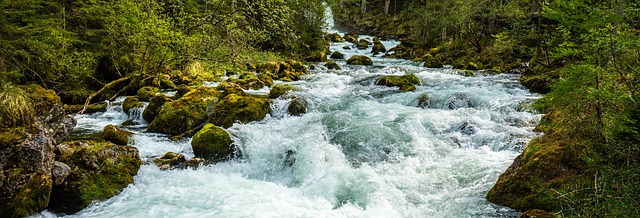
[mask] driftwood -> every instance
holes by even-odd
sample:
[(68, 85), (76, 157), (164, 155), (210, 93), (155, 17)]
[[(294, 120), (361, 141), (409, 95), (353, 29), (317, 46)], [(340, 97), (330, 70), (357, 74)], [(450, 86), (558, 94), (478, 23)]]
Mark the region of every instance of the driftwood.
[(92, 99), (93, 98), (98, 95), (107, 90), (112, 89), (121, 83), (125, 81), (127, 81), (131, 79), (130, 77), (125, 77), (118, 79), (108, 83), (104, 85), (101, 89), (96, 92), (95, 92), (88, 97), (83, 107), (78, 113), (79, 114), (83, 114), (86, 109), (90, 103)]

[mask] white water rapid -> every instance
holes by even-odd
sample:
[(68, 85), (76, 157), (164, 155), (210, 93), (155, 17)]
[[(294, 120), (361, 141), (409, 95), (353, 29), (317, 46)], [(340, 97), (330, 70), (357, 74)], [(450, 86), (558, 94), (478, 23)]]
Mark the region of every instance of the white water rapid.
[[(491, 75), (478, 72), (472, 78), (452, 69), (429, 69), (409, 61), (378, 57), (372, 57), (375, 65), (369, 67), (346, 65), (345, 60), (336, 60), (344, 70), (326, 70), (319, 62), (304, 80), (286, 83), (298, 88), (291, 94), (305, 98), (309, 104), (308, 113), (298, 117), (288, 115), (285, 110), (290, 100), (282, 98), (273, 101), (271, 113), (264, 120), (247, 124), (236, 124), (228, 129), (234, 141), (242, 150), (243, 158), (196, 169), (162, 171), (153, 164), (144, 164), (135, 178), (135, 182), (118, 195), (108, 200), (95, 203), (80, 212), (65, 217), (429, 217), (494, 217), (517, 216), (518, 212), (486, 202), (484, 196), (529, 140), (537, 135), (532, 131), (541, 116), (524, 110), (539, 96), (531, 93), (518, 83), (518, 76), (509, 74)], [(144, 133), (146, 123), (138, 118), (138, 125), (126, 128), (136, 132), (134, 146), (138, 148), (143, 159), (148, 161), (169, 151), (183, 153), (189, 158), (193, 156), (189, 140), (173, 142), (165, 135)], [(107, 112), (77, 116), (79, 130), (99, 132), (106, 124), (119, 124), (130, 118), (115, 104)], [(399, 92), (396, 87), (374, 86), (376, 76), (414, 74), (423, 82), (414, 92)], [(346, 58), (356, 54), (371, 55), (370, 50), (342, 49), (352, 43), (331, 43), (331, 51), (343, 52)], [(387, 50), (399, 43), (394, 41), (383, 41)], [(39, 217), (55, 217), (60, 216), (44, 211)], [(337, 32), (331, 25), (328, 32)]]

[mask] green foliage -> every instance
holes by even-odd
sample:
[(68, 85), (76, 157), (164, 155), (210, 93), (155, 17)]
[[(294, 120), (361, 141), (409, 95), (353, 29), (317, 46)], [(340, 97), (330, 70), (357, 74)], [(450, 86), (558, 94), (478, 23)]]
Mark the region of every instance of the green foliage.
[(33, 105), (26, 92), (23, 90), (10, 84), (3, 84), (0, 88), (0, 128), (12, 127), (28, 125), (33, 121), (35, 114), (33, 109)]

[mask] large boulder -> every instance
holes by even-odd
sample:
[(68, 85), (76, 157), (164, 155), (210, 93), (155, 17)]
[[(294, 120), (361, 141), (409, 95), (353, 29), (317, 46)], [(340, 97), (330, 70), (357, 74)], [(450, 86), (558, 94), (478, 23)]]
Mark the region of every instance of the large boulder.
[(376, 85), (382, 85), (390, 87), (398, 87), (402, 91), (413, 91), (416, 89), (415, 85), (419, 85), (420, 81), (415, 75), (411, 74), (405, 74), (407, 75), (399, 76), (384, 76), (376, 81)]
[(384, 53), (386, 52), (386, 48), (385, 47), (382, 43), (378, 41), (379, 42), (374, 42), (374, 44), (372, 48), (372, 52), (370, 53), (376, 54), (380, 53)]
[(289, 114), (293, 116), (300, 116), (307, 112), (308, 102), (304, 99), (299, 97), (295, 97), (290, 103), (287, 109)]
[(342, 54), (342, 53), (338, 51), (334, 51), (331, 55), (330, 58), (335, 59), (344, 59), (344, 54)]
[[(256, 72), (261, 76), (264, 75), (271, 77), (272, 79), (276, 79), (286, 81), (295, 81), (301, 79), (301, 76), (308, 74), (308, 70), (302, 62), (290, 60), (283, 62), (268, 62), (257, 66)], [(323, 61), (326, 61), (326, 56), (325, 58)]]
[(530, 141), (523, 153), (518, 156), (507, 170), (501, 175), (496, 183), (487, 194), (486, 198), (493, 203), (524, 211), (532, 209), (539, 209), (547, 211), (557, 211), (562, 209), (563, 195), (573, 191), (589, 183), (594, 178), (586, 173), (587, 166), (581, 159), (580, 154), (585, 153), (584, 148), (566, 141), (565, 136), (554, 136), (555, 132)]
[(152, 132), (170, 134), (175, 135), (183, 133), (200, 125), (201, 124), (206, 122), (208, 115), (208, 108), (218, 100), (219, 93), (215, 88), (207, 87), (200, 87), (186, 94), (179, 99), (171, 102), (168, 102), (163, 105), (155, 119), (149, 124), (147, 131)]
[(333, 34), (329, 34), (328, 37), (331, 42), (345, 42), (345, 41), (342, 36), (338, 33), (331, 33)]
[(354, 55), (347, 60), (347, 64), (354, 65), (372, 65), (373, 63), (373, 62), (369, 57), (361, 55)]
[(352, 32), (348, 32), (350, 33), (345, 34), (345, 36), (343, 37), (345, 41), (351, 42), (354, 43), (358, 43), (358, 35)]
[(109, 124), (103, 128), (103, 140), (108, 141), (118, 145), (127, 145), (134, 133), (129, 131), (123, 130), (115, 126), (116, 125)]
[(248, 96), (242, 96), (234, 94), (230, 94), (225, 97), (215, 105), (214, 110), (209, 122), (221, 127), (227, 128), (231, 126), (236, 122), (245, 123), (262, 120), (266, 116), (270, 109), (270, 102), (268, 98)]
[(206, 124), (200, 131), (195, 134), (193, 138), (191, 143), (193, 150), (195, 156), (201, 158), (211, 161), (223, 161), (231, 158), (234, 151), (232, 144), (233, 142), (230, 137), (228, 133), (223, 129), (212, 124)]
[(61, 151), (57, 159), (70, 167), (71, 171), (61, 184), (53, 186), (49, 208), (52, 212), (67, 213), (75, 213), (97, 200), (105, 200), (116, 195), (134, 181), (134, 177), (137, 173), (142, 162), (136, 148), (129, 146), (121, 146), (106, 142), (88, 141), (81, 141), (65, 142), (62, 146), (67, 150)]
[(158, 88), (150, 86), (147, 86), (140, 88), (137, 93), (138, 98), (143, 101), (148, 101), (152, 99), (150, 98), (153, 98), (159, 90)]
[(52, 176), (55, 167), (54, 156), (54, 151), (56, 144), (62, 141), (70, 132), (75, 125), (75, 121), (72, 117), (67, 116), (62, 103), (54, 91), (45, 89), (37, 85), (32, 85), (16, 87), (5, 85), (0, 88), (0, 133), (0, 217), (25, 217), (42, 211), (49, 203), (54, 178)]
[(339, 70), (343, 69), (334, 61), (328, 61), (323, 65), (326, 65), (324, 66), (328, 68), (326, 69), (332, 69)]

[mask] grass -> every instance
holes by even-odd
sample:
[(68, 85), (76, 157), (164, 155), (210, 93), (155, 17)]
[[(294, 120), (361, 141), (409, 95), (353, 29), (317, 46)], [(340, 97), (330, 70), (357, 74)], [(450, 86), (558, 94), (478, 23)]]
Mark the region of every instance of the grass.
[(35, 114), (31, 100), (27, 97), (27, 93), (23, 90), (17, 87), (10, 84), (3, 84), (0, 88), (0, 127), (7, 128), (32, 124)]

